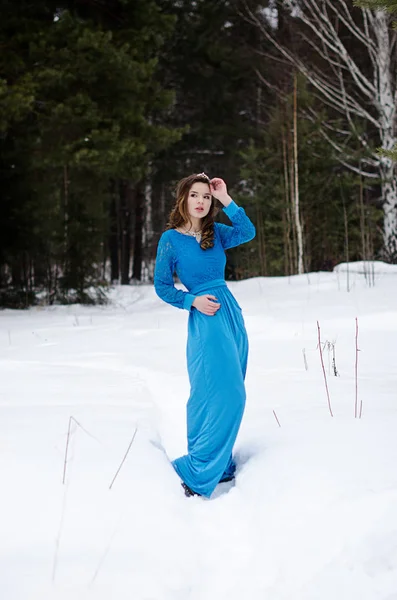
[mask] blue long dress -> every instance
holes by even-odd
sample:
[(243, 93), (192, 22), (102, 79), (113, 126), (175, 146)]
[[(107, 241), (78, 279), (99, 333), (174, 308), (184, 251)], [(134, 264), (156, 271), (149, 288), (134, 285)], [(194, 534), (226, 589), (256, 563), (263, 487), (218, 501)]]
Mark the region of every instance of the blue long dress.
[[(246, 396), (244, 383), (247, 365), (248, 349), (248, 340), (241, 308), (227, 286), (224, 277), (226, 261), (225, 250), (249, 241), (255, 237), (255, 228), (243, 209), (233, 201), (224, 210), (232, 223), (233, 227), (218, 223), (214, 223), (214, 247), (203, 251), (195, 238), (172, 229), (165, 231), (160, 238), (157, 253), (154, 280), (155, 290), (159, 297), (169, 304), (189, 311), (187, 350), (187, 362), (190, 385), (190, 395), (187, 405), (187, 419), (188, 453), (172, 462), (180, 478), (194, 491), (208, 498), (222, 479), (233, 475), (236, 467), (232, 457), (232, 452), (244, 411)], [(213, 294), (222, 305), (213, 317), (205, 315), (192, 306), (195, 296)], [(188, 291), (178, 290), (174, 285), (173, 276), (175, 272)]]

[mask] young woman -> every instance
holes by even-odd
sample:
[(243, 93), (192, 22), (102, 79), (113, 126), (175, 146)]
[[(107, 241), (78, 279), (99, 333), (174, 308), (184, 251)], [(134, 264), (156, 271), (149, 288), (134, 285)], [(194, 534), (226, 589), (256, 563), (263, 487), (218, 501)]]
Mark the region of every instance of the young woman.
[[(188, 453), (173, 461), (173, 466), (180, 477), (186, 496), (199, 495), (209, 497), (219, 482), (233, 479), (236, 466), (232, 457), (232, 451), (239, 429), (245, 405), (245, 379), (248, 351), (248, 340), (241, 309), (225, 282), (224, 275), (226, 261), (225, 250), (249, 241), (255, 237), (255, 228), (241, 207), (237, 206), (228, 194), (225, 182), (219, 178), (210, 179), (203, 173), (183, 178), (176, 187), (176, 203), (171, 213), (167, 229), (161, 236), (157, 252), (154, 281), (155, 289), (159, 297), (171, 305), (189, 311), (187, 350), (187, 363), (191, 389), (187, 407)], [(213, 221), (217, 211), (214, 198), (218, 200), (232, 223), (232, 227)], [(175, 271), (188, 292), (175, 289), (173, 277)]]

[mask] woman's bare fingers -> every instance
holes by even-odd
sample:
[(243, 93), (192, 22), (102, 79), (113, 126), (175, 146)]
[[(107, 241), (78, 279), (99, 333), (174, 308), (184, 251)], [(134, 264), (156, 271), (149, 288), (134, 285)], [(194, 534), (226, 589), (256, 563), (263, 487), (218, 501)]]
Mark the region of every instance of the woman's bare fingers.
[(212, 295), (202, 295), (204, 296), (199, 296), (195, 299), (193, 304), (199, 311), (208, 316), (214, 316), (221, 306), (216, 297)]
[(218, 305), (210, 306), (208, 309), (208, 314), (212, 316), (214, 316), (219, 309), (220, 308), (220, 304)]
[(214, 315), (220, 307), (220, 304), (218, 304), (210, 303), (209, 309)]

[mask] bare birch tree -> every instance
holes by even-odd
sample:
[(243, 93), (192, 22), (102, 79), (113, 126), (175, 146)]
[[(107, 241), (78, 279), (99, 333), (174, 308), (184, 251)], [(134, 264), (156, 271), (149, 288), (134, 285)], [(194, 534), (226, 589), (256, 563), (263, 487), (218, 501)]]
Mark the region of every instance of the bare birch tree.
[[(390, 152), (397, 142), (396, 129), (396, 33), (391, 26), (393, 17), (384, 10), (354, 7), (351, 0), (284, 0), (283, 4), (290, 12), (291, 18), (301, 25), (301, 37), (307, 43), (318, 60), (312, 61), (306, 56), (302, 57), (278, 40), (274, 28), (274, 11), (270, 21), (268, 11), (253, 12), (246, 3), (247, 15), (257, 26), (266, 39), (272, 42), (279, 54), (304, 75), (324, 103), (343, 116), (347, 127), (334, 129), (331, 123), (322, 123), (322, 133), (338, 154), (340, 162), (352, 170), (365, 176), (380, 179), (381, 183), (381, 197), (384, 214), (384, 258), (397, 262), (397, 187), (395, 164), (389, 155), (378, 155), (377, 147)], [(348, 33), (351, 40), (360, 45), (365, 55), (365, 60), (359, 62), (349, 50), (342, 32)], [(360, 164), (355, 157), (358, 142), (365, 151), (365, 155)], [(265, 82), (267, 78), (258, 73)], [(318, 67), (321, 60), (324, 68)]]
[(302, 275), (304, 271), (303, 262), (303, 234), (300, 215), (299, 196), (299, 181), (298, 158), (298, 121), (297, 116), (298, 112), (297, 107), (297, 77), (295, 72), (294, 77), (294, 96), (293, 119), (293, 133), (294, 137), (293, 150), (294, 174), (294, 201), (293, 203), (294, 207), (295, 225), (297, 233), (298, 257), (298, 273)]

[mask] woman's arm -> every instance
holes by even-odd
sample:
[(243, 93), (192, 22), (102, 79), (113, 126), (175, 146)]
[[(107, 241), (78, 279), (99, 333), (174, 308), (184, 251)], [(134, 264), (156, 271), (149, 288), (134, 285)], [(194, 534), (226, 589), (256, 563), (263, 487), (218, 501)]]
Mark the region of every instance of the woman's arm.
[(213, 178), (210, 182), (210, 187), (212, 195), (220, 201), (223, 205), (223, 209), (233, 224), (233, 227), (228, 226), (221, 224), (216, 225), (220, 235), (222, 245), (224, 249), (232, 248), (253, 239), (256, 234), (255, 227), (246, 214), (243, 208), (239, 207), (231, 198), (228, 193), (226, 183), (220, 178)]
[(256, 231), (254, 226), (242, 207), (238, 207), (234, 201), (231, 201), (228, 206), (224, 207), (224, 211), (231, 221), (233, 225), (233, 227), (218, 223), (216, 225), (219, 232), (223, 248), (226, 249), (231, 248), (250, 241), (255, 237)]
[(190, 310), (195, 296), (186, 292), (177, 289), (174, 285), (173, 275), (175, 270), (175, 255), (173, 246), (169, 238), (169, 232), (165, 232), (161, 237), (158, 246), (155, 266), (154, 279), (155, 290), (158, 296), (164, 301), (178, 308)]

